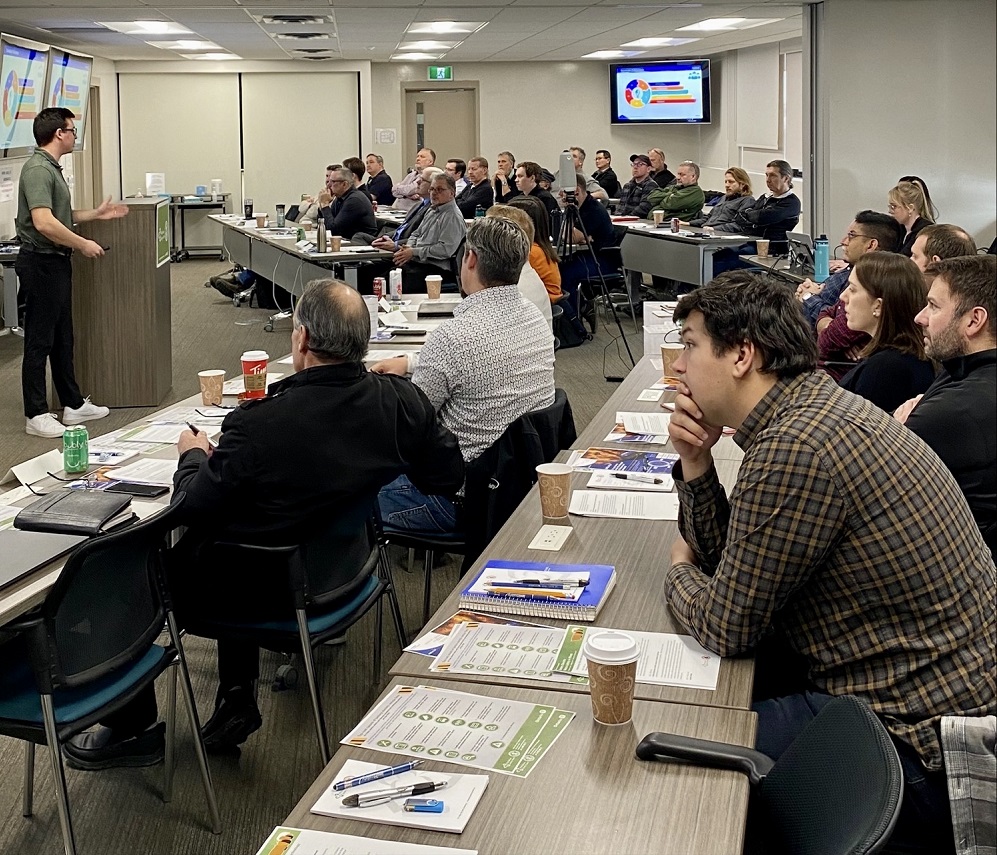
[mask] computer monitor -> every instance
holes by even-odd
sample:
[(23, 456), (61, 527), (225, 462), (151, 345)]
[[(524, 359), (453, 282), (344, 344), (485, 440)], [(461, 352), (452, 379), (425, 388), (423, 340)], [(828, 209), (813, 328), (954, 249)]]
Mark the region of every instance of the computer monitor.
[(815, 269), (813, 244), (810, 234), (787, 232), (787, 238), (789, 251), (788, 256), (791, 271), (802, 275), (813, 274)]

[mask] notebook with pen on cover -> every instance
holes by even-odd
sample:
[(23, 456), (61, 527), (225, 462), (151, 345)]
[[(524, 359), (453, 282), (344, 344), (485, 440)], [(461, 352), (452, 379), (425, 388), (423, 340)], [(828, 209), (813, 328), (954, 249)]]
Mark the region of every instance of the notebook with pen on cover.
[(616, 583), (615, 567), (609, 565), (567, 564), (553, 564), (492, 559), (488, 561), (474, 580), (460, 592), (460, 608), (572, 621), (594, 621)]

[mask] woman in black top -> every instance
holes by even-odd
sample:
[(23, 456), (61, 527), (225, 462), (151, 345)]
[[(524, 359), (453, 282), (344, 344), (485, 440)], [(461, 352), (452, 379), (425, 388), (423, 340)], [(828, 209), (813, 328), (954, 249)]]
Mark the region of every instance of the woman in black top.
[(921, 186), (913, 182), (902, 181), (889, 191), (888, 198), (889, 213), (905, 228), (905, 236), (899, 253), (910, 258), (913, 244), (920, 230), (935, 222)]
[(934, 366), (925, 356), (922, 331), (913, 319), (926, 303), (926, 286), (922, 274), (913, 262), (896, 253), (868, 252), (858, 260), (849, 275), (848, 285), (842, 295), (849, 329), (867, 332), (873, 338), (863, 351), (860, 362), (840, 380), (840, 386), (867, 399), (890, 414), (907, 400), (925, 392), (934, 378)]

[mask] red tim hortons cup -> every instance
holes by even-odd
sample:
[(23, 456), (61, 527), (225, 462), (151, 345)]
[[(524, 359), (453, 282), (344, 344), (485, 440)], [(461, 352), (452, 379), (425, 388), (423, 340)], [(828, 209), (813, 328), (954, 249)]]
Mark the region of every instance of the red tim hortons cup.
[(241, 359), (245, 390), (245, 398), (250, 399), (265, 398), (266, 391), (267, 369), (269, 357), (267, 351), (256, 350), (243, 352)]

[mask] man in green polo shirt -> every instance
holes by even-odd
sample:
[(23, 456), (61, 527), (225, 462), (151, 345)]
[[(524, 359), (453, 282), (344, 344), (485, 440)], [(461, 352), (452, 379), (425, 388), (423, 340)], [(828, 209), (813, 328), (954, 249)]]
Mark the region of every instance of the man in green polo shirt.
[[(110, 197), (96, 209), (72, 211), (69, 189), (58, 160), (73, 150), (77, 133), (72, 112), (64, 108), (46, 108), (39, 112), (32, 125), (37, 148), (21, 170), (15, 227), (21, 246), (15, 267), (25, 305), (22, 387), (27, 434), (51, 438), (61, 437), (65, 426), (106, 417), (109, 410), (84, 398), (77, 384), (73, 364), (72, 285), (71, 253), (76, 250), (91, 259), (104, 255), (104, 249), (97, 243), (79, 236), (73, 229), (73, 224), (98, 219), (112, 219), (128, 214), (128, 206), (111, 203)], [(45, 378), (46, 360), (50, 363), (53, 383), (64, 410), (63, 424), (48, 409)]]

